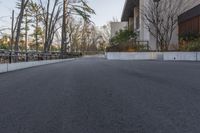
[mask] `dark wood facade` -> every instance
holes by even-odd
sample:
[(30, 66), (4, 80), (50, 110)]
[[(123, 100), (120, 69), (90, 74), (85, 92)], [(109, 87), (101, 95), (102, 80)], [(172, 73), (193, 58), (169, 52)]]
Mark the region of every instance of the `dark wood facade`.
[(199, 35), (200, 33), (200, 5), (199, 5), (195, 7), (179, 16), (179, 36), (197, 35)]
[(196, 16), (198, 17), (195, 17), (191, 19), (181, 23), (179, 23), (179, 35), (183, 35), (181, 36), (188, 35), (198, 35), (200, 32), (200, 16)]

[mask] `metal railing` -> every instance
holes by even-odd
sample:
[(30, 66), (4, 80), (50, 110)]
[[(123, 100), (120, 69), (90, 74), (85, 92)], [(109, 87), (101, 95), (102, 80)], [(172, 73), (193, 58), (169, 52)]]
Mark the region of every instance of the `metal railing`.
[(81, 56), (81, 53), (68, 53), (62, 54), (59, 52), (44, 53), (40, 52), (27, 52), (29, 53), (21, 52), (14, 52), (4, 51), (0, 51), (0, 64), (7, 63), (25, 62), (37, 61), (48, 60), (64, 59), (77, 57)]

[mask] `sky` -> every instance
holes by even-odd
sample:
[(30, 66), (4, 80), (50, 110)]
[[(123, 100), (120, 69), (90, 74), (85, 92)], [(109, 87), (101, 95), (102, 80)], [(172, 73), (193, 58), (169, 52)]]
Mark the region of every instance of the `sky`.
[(119, 20), (121, 19), (122, 11), (124, 6), (125, 0), (88, 0), (90, 5), (91, 5), (91, 6), (96, 12), (96, 16), (95, 16), (92, 18), (94, 22), (95, 22), (97, 26), (101, 26), (107, 23), (112, 20), (113, 20), (113, 17), (118, 19)]
[[(121, 19), (122, 9), (123, 11), (124, 1), (126, 0), (88, 0), (90, 6), (95, 10), (96, 14), (95, 16), (92, 16), (92, 20), (97, 26), (101, 26), (106, 24), (110, 21), (114, 19), (112, 18), (116, 18), (119, 20)], [(11, 24), (10, 18), (12, 13), (12, 9), (15, 9), (16, 0), (0, 0), (0, 27), (6, 27)]]

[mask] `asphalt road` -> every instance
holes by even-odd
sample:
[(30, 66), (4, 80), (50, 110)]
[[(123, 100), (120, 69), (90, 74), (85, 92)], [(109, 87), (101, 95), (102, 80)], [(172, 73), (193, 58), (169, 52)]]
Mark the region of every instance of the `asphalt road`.
[(200, 133), (200, 63), (184, 62), (169, 62), (147, 61), (108, 61), (102, 58), (94, 57), (89, 57), (67, 62), (37, 67), (8, 73), (0, 74), (0, 133)]

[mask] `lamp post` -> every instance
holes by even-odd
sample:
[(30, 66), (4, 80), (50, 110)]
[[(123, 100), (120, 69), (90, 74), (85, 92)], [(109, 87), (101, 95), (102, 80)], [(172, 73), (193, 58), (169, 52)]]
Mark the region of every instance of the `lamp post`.
[(159, 21), (158, 23), (159, 19), (158, 17), (159, 15), (158, 8), (160, 0), (153, 0), (154, 3), (156, 3), (156, 48), (158, 52), (159, 50), (158, 42), (159, 44), (158, 35), (158, 29), (159, 31), (158, 26)]

